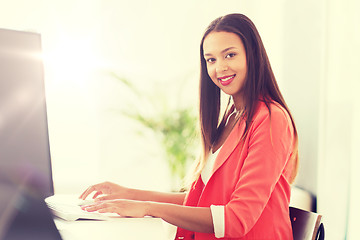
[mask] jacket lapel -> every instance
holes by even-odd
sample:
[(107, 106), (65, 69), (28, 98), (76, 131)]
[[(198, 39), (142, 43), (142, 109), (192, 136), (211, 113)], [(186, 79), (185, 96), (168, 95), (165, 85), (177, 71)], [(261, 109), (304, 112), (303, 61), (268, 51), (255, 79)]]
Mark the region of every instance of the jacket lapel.
[(245, 121), (242, 120), (237, 124), (236, 125), (227, 138), (224, 143), (215, 161), (212, 173), (212, 175), (224, 164), (236, 147), (239, 143), (245, 129)]

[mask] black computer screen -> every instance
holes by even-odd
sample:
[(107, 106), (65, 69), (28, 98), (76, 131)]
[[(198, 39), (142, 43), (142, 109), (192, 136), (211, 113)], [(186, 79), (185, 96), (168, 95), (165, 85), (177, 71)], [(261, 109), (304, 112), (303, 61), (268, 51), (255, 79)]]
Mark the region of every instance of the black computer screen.
[(43, 183), (44, 195), (49, 196), (53, 194), (53, 188), (51, 168), (46, 105), (45, 98), (44, 75), (43, 62), (41, 56), (42, 51), (41, 46), (41, 38), (40, 34), (27, 32), (0, 29), (0, 169), (8, 171), (15, 175), (23, 175), (32, 174), (31, 178), (37, 178), (39, 183)]

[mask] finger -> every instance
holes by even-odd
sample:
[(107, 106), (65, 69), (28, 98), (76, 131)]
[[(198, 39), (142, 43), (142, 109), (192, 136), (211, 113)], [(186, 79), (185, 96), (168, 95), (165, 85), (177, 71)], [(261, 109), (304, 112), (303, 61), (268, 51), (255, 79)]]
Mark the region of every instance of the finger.
[(94, 200), (97, 202), (109, 200), (113, 200), (118, 199), (118, 196), (114, 194), (110, 195), (108, 195), (100, 197), (98, 197)]
[(88, 195), (93, 191), (92, 188), (93, 190), (93, 186), (91, 186), (87, 188), (79, 197), (80, 199), (85, 200)]
[(81, 194), (80, 199), (85, 200), (92, 192), (96, 191), (100, 191), (100, 187), (102, 187), (98, 184), (94, 185), (91, 186), (87, 189)]
[(86, 211), (91, 212), (99, 211), (99, 212), (104, 210), (102, 209), (111, 209), (109, 208), (115, 209), (115, 206), (113, 204), (106, 202), (99, 202), (101, 203), (96, 203), (85, 206), (82, 206), (81, 208)]
[(98, 211), (96, 210), (101, 209), (101, 205), (100, 207), (99, 204), (94, 203), (96, 204), (85, 205), (81, 206), (81, 209), (85, 211), (91, 212)]
[(97, 191), (93, 196), (92, 198), (95, 199), (100, 195), (104, 194), (103, 193), (102, 191)]
[(121, 215), (120, 210), (119, 212), (119, 208), (112, 206), (110, 207), (105, 207), (98, 210), (99, 213), (115, 213), (119, 215)]

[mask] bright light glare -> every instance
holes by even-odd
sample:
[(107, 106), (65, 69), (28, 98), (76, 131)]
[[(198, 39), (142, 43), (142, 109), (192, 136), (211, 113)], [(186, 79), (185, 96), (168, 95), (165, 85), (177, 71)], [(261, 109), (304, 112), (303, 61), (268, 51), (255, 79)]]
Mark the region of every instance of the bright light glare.
[(95, 56), (94, 46), (91, 38), (75, 39), (70, 38), (72, 37), (62, 37), (58, 42), (56, 46), (44, 52), (44, 61), (47, 72), (50, 76), (50, 81), (55, 81), (58, 83), (62, 82), (63, 84), (65, 80), (65, 82), (82, 86), (86, 86), (88, 80), (90, 75), (96, 70), (100, 68), (102, 64), (98, 57)]

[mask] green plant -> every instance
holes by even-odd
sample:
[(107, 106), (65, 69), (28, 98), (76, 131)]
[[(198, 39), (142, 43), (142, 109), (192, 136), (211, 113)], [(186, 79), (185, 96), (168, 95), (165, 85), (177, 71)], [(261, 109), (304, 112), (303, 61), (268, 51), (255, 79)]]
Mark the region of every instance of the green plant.
[[(189, 107), (177, 107), (179, 108), (169, 110), (166, 104), (166, 99), (162, 99), (162, 101), (157, 101), (164, 96), (160, 93), (153, 96), (148, 95), (142, 92), (129, 81), (114, 74), (112, 75), (128, 88), (138, 98), (147, 102), (153, 112), (152, 114), (144, 114), (135, 107), (123, 110), (122, 114), (138, 122), (142, 126), (147, 128), (153, 131), (164, 148), (166, 155), (166, 159), (171, 173), (176, 185), (179, 180), (183, 180), (187, 172), (189, 166), (189, 162), (193, 162), (196, 154), (197, 140), (197, 118), (193, 106)], [(163, 104), (159, 107), (159, 102)]]

